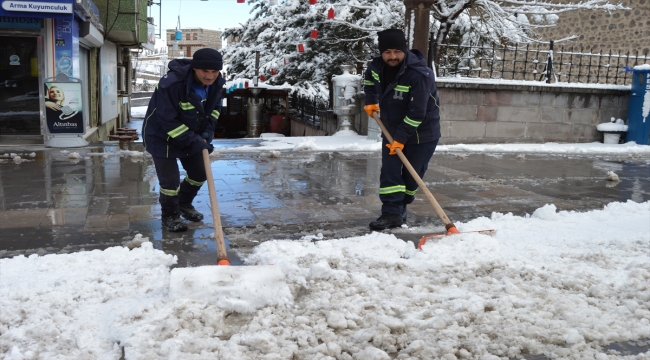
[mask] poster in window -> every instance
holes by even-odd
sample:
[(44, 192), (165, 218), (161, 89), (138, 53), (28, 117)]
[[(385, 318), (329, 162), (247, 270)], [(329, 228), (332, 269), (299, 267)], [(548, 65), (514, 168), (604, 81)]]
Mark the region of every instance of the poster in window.
[(45, 106), (46, 122), (50, 134), (64, 133), (81, 134), (85, 132), (83, 119), (82, 84), (78, 82), (45, 82), (45, 87), (44, 91), (45, 97)]

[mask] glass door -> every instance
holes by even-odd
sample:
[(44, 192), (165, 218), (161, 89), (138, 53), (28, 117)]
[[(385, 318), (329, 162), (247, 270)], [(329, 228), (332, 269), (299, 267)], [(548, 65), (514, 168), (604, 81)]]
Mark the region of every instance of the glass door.
[(40, 116), (39, 85), (37, 42), (37, 37), (0, 36), (0, 136), (33, 135), (41, 135)]

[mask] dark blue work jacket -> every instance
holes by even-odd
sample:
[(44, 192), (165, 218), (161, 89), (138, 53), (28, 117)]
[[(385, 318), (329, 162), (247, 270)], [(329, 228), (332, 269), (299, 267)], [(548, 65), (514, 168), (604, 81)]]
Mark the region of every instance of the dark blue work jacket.
[(381, 76), (383, 67), (387, 67), (381, 56), (374, 58), (369, 65), (364, 76), (365, 104), (379, 104), (380, 112), (380, 118), (393, 138), (403, 144), (424, 143), (433, 142), (441, 137), (440, 124), (439, 101), (433, 71), (427, 67), (423, 54), (419, 50), (413, 49), (407, 52), (394, 82), (390, 84), (381, 84)]
[(222, 109), (222, 87), (226, 83), (221, 74), (211, 86), (206, 101), (202, 102), (202, 97), (192, 91), (192, 85), (194, 73), (190, 65), (191, 59), (174, 59), (169, 64), (169, 72), (162, 77), (152, 96), (146, 113), (142, 131), (145, 149), (155, 157), (178, 158), (194, 155), (202, 146), (193, 146), (196, 141), (205, 141), (198, 136), (206, 131), (212, 136), (218, 119)]

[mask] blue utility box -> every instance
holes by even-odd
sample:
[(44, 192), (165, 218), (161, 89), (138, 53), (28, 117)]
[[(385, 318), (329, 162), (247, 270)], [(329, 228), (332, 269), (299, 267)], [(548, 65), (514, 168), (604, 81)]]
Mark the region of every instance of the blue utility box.
[(632, 76), (631, 93), (628, 106), (628, 130), (626, 136), (626, 142), (633, 141), (641, 145), (650, 145), (650, 66), (637, 66), (633, 68), (626, 67), (626, 71), (632, 71)]

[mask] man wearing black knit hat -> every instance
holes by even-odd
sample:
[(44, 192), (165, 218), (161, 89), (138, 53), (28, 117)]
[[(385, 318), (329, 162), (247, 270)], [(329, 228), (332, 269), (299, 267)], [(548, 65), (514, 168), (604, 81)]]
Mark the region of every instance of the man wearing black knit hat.
[(380, 179), (379, 197), (382, 202), (381, 216), (368, 225), (373, 230), (382, 230), (401, 226), (406, 220), (406, 206), (412, 202), (418, 187), (417, 183), (396, 155), (396, 148), (401, 150), (421, 178), (426, 171), (430, 160), (441, 136), (440, 129), (439, 103), (433, 71), (427, 66), (423, 53), (416, 49), (408, 50), (404, 32), (398, 29), (389, 29), (378, 32), (378, 45), (381, 56), (374, 58), (369, 64), (364, 76), (365, 110), (371, 119), (376, 112), (395, 141), (390, 145), (384, 136), (382, 144), (382, 165)]
[[(192, 59), (176, 59), (169, 62), (169, 71), (160, 80), (152, 96), (146, 113), (142, 131), (145, 148), (152, 156), (160, 186), (160, 200), (162, 216), (162, 226), (169, 231), (176, 232), (187, 230), (187, 225), (180, 217), (196, 222), (203, 220), (203, 215), (195, 209), (192, 203), (200, 188), (206, 180), (206, 175), (201, 151), (206, 148), (211, 153), (213, 149), (212, 141), (214, 130), (222, 108), (222, 88), (226, 81), (220, 73), (223, 66), (222, 56), (217, 50), (206, 48), (195, 51)], [(187, 174), (181, 183), (177, 160), (179, 160)]]

